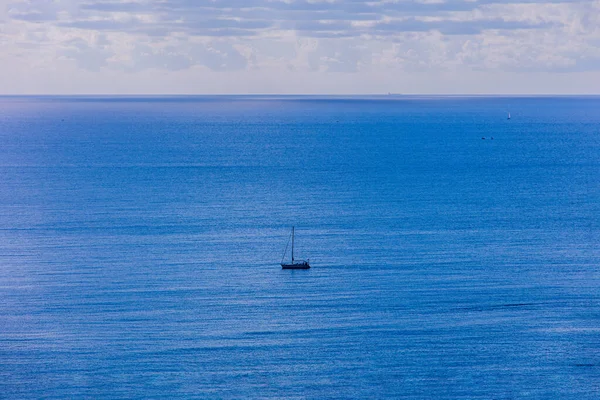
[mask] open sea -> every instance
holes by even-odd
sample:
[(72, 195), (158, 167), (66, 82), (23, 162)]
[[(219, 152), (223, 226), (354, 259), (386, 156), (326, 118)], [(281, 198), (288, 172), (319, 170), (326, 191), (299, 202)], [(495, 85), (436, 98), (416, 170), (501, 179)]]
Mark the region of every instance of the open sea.
[[(273, 399), (597, 399), (600, 395), (600, 97), (452, 97), (384, 96), (376, 97), (204, 96), (192, 97), (0, 97), (0, 399), (239, 399), (250, 398)], [(284, 272), (279, 265), (292, 227), (296, 226), (296, 256), (311, 261), (312, 270)]]

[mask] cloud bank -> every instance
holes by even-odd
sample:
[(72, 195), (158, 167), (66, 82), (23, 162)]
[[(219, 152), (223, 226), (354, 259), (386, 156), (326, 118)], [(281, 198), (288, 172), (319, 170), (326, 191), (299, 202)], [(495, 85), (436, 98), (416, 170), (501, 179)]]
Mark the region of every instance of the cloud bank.
[(0, 79), (0, 93), (328, 93), (364, 93), (385, 92), (442, 93), (539, 92), (600, 92), (600, 52), (600, 0), (561, 1), (555, 0), (231, 0), (0, 0), (0, 44), (3, 73)]

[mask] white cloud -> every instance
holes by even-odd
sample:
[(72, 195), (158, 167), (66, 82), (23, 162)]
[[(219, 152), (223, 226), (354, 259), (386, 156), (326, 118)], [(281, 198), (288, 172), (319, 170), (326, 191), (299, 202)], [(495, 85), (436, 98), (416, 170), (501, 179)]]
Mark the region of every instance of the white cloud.
[[(600, 92), (600, 11), (600, 1), (513, 0), (383, 1), (338, 0), (324, 1), (288, 0), (139, 0), (135, 1), (103, 0), (6, 0), (0, 3), (0, 59), (3, 73), (0, 78), (0, 93), (137, 92), (141, 93), (290, 92), (471, 92)], [(542, 77), (549, 79), (543, 84), (539, 82)]]

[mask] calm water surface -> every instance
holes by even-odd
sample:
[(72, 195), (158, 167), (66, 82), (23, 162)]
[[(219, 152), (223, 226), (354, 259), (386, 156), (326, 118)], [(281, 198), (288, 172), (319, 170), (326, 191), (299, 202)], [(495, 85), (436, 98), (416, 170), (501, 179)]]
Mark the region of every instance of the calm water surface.
[[(342, 98), (274, 97), (62, 98), (0, 97), (0, 397), (10, 399), (45, 398), (389, 398), (484, 399), (542, 398), (595, 399), (600, 389), (600, 98), (432, 98), (418, 97)], [(279, 264), (292, 224), (297, 228), (297, 256), (311, 259), (310, 271), (281, 271)]]

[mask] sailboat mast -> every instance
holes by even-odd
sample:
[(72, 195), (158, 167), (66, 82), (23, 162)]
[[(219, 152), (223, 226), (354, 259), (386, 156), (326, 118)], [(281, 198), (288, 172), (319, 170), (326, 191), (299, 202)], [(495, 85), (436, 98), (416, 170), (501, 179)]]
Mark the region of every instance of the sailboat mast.
[(292, 249), (291, 253), (292, 259), (292, 265), (294, 262), (294, 239), (295, 233), (295, 229), (293, 226), (292, 231)]

